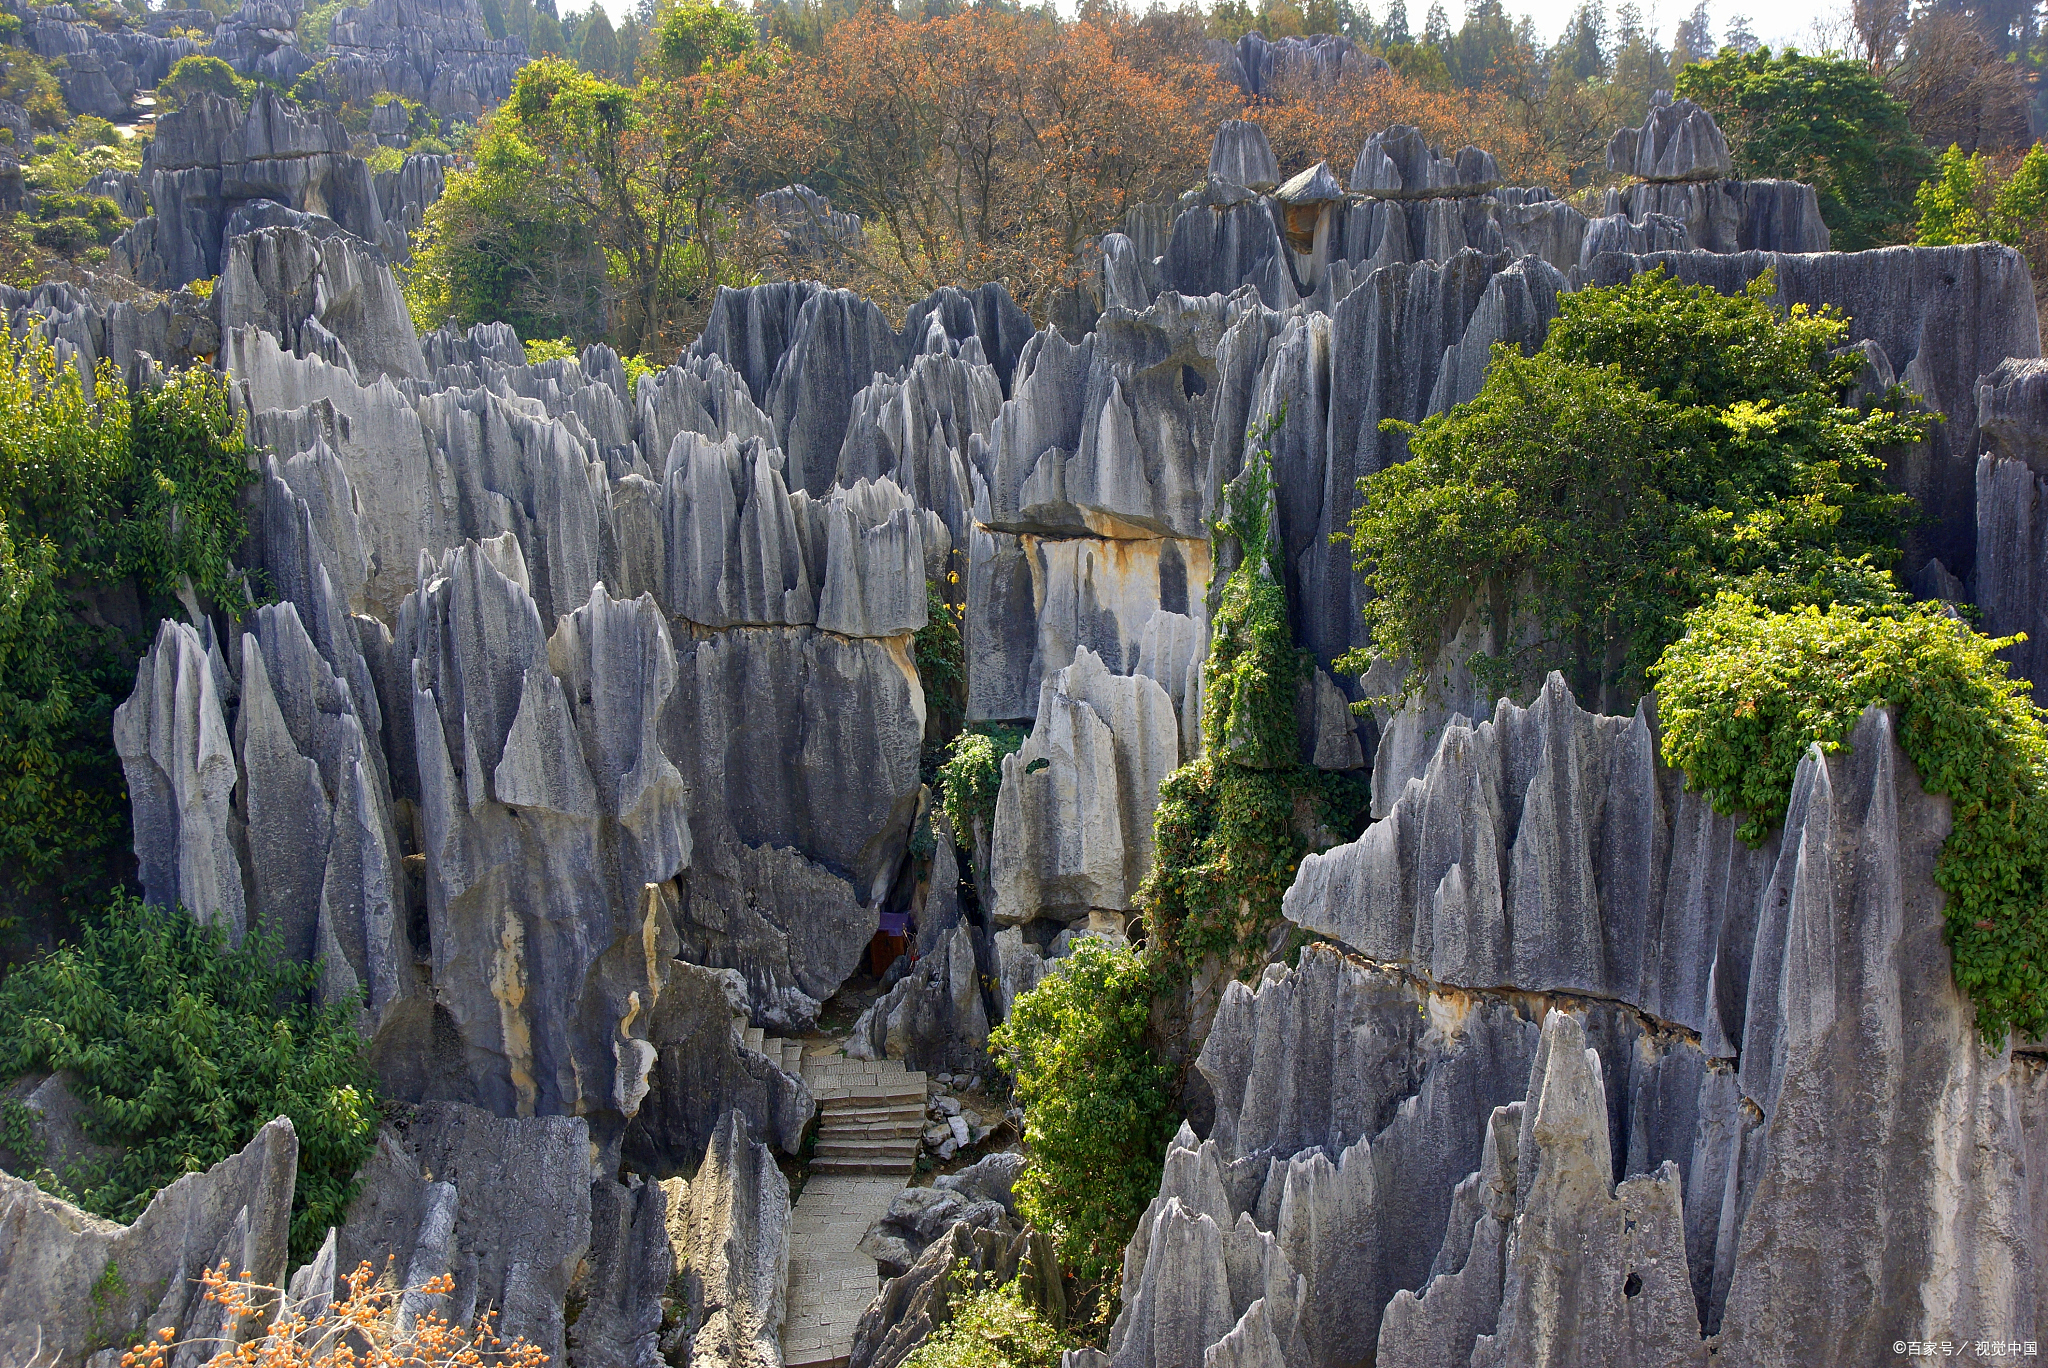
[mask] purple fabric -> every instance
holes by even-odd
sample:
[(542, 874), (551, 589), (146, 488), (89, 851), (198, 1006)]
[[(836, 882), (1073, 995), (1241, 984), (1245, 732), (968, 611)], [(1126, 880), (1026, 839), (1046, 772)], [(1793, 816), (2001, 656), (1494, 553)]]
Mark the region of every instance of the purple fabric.
[(882, 933), (892, 935), (902, 935), (906, 933), (909, 915), (908, 911), (896, 912), (883, 911), (879, 915), (880, 922), (879, 929)]

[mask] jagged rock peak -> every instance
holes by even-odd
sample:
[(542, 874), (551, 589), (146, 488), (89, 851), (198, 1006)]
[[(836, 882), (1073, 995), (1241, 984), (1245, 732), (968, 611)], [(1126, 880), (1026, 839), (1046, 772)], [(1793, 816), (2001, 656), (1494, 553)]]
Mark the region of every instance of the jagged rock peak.
[(1501, 176), (1492, 155), (1469, 145), (1449, 157), (1431, 146), (1418, 128), (1397, 125), (1369, 138), (1361, 150), (1351, 175), (1350, 190), (1376, 198), (1395, 200), (1466, 197), (1486, 193), (1501, 184)]
[(1618, 129), (1607, 146), (1606, 171), (1654, 182), (1713, 181), (1733, 174), (1733, 161), (1728, 145), (1711, 114), (1688, 98), (1672, 102), (1665, 96), (1652, 105), (1641, 127)]
[(1209, 180), (1226, 182), (1259, 190), (1270, 189), (1280, 180), (1278, 165), (1263, 125), (1248, 120), (1232, 119), (1221, 124), (1212, 144), (1207, 173)]

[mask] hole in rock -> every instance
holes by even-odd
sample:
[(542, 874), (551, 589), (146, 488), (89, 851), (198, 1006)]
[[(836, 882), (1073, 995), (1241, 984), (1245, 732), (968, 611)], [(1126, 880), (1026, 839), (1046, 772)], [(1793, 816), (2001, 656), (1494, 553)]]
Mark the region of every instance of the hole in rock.
[(1626, 1278), (1623, 1286), (1624, 1296), (1631, 1298), (1636, 1296), (1642, 1291), (1642, 1279), (1638, 1273), (1631, 1271)]
[(1185, 397), (1190, 399), (1206, 394), (1208, 380), (1192, 366), (1183, 365), (1181, 373), (1182, 386)]

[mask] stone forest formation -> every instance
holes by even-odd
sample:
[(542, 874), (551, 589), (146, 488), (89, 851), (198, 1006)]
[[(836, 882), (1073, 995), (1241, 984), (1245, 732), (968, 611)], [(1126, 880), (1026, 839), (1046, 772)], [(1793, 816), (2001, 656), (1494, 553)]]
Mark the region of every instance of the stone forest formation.
[[(1831, 697), (1838, 728), (1706, 777), (1689, 737), (1749, 735), (1679, 663), (1752, 629), (1719, 580), (1670, 610), (1641, 668), (1624, 640), (1545, 635), (1541, 566), (1455, 594), (1426, 660), (1389, 657), (1392, 592), (1360, 553), (1388, 473), (1582, 344), (1592, 385), (1649, 362), (1607, 352), (1575, 300), (1659, 300), (1786, 329), (1835, 318), (1814, 363), (1844, 381), (1814, 411), (1875, 456), (1828, 451), (1829, 539), (1881, 506), (1862, 566), (1922, 655), (1990, 636), (2017, 689), (1971, 694), (2026, 720), (2048, 671), (2048, 369), (2027, 258), (1997, 240), (1840, 250), (1813, 184), (1745, 176), (1706, 106), (1662, 95), (1606, 145), (1603, 191), (1513, 184), (1494, 155), (1395, 123), (1333, 161), (1284, 165), (1259, 121), (1220, 121), (1204, 175), (1082, 244), (1082, 268), (1044, 308), (995, 283), (944, 284), (903, 309), (806, 276), (873, 228), (801, 184), (759, 196), (786, 266), (715, 290), (679, 351), (540, 346), (503, 320), (416, 326), (408, 275), (461, 151), (365, 155), (363, 136), (288, 92), (317, 65), (292, 0), (107, 25), (70, 6), (0, 2), (74, 114), (126, 123), (181, 60), (215, 56), (243, 83), (159, 108), (140, 166), (91, 179), (125, 224), (88, 271), (0, 291), (20, 397), (72, 385), (79, 406), (162, 392), (210, 375), (242, 435), (225, 577), (93, 600), (135, 643), (104, 725), (133, 925), (183, 917), (287, 966), (295, 1021), (337, 1021), (374, 1104), (331, 1190), (306, 1187), (325, 1139), (285, 1114), (248, 1117), (228, 1152), (108, 1215), (73, 1174), (118, 1157), (75, 1065), (10, 1074), (0, 1152), (0, 1364), (108, 1368), (154, 1337), (161, 1364), (334, 1362), (335, 1347), (495, 1313), (494, 1332), (574, 1368), (924, 1363), (993, 1286), (1064, 1337), (1042, 1362), (1122, 1368), (1879, 1364), (1946, 1342), (1973, 1359), (2033, 1354), (2048, 1330), (2048, 1050), (2041, 1033), (2048, 866), (2020, 863), (1971, 930), (1959, 862), (1987, 818), (1927, 759), (1935, 732), (1978, 717), (1902, 685)], [(472, 124), (515, 95), (529, 51), (473, 0), (378, 0), (329, 15), (319, 74), (398, 148), (412, 109)], [(1051, 991), (1088, 973), (1137, 1002), (1123, 1024), (1154, 1101), (1131, 1113), (1139, 1179), (1081, 1256), (1086, 1215), (1048, 1220), (1055, 1110)], [(1387, 64), (1345, 38), (1209, 43), (1232, 98), (1370, 78)], [(1254, 876), (1222, 835), (1246, 792), (1274, 807), (1280, 864)], [(46, 1062), (57, 1027), (20, 1003), (0, 1020)], [(200, 1280), (221, 1267), (263, 1290), (241, 1316)], [(0, 154), (0, 212), (46, 196)], [(1850, 602), (1795, 586), (1772, 613)]]

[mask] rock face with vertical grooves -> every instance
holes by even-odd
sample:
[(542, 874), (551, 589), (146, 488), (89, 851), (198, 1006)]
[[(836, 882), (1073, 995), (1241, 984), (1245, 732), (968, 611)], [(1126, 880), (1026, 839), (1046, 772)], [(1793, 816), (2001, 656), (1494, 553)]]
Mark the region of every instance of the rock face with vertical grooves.
[[(690, 351), (634, 384), (610, 347), (535, 364), (503, 324), (413, 337), (390, 266), (393, 223), (417, 223), (439, 165), (362, 180), (327, 131), (266, 95), (165, 127), (143, 193), (156, 209), (117, 255), (222, 279), (142, 306), (67, 284), (0, 292), (8, 328), (51, 337), (65, 365), (107, 360), (138, 383), (157, 365), (218, 356), (256, 444), (244, 558), (278, 601), (159, 627), (117, 724), (146, 896), (239, 929), (264, 916), (323, 968), (322, 1000), (352, 999), (388, 1093), (427, 1110), (365, 1173), (389, 1216), (343, 1225), (307, 1285), (358, 1254), (467, 1278), (591, 1367), (687, 1353), (659, 1316), (664, 1226), (701, 1202), (744, 1266), (699, 1259), (698, 1349), (725, 1362), (773, 1361), (774, 1149), (799, 1148), (811, 1098), (752, 1031), (807, 1032), (860, 965), (881, 911), (918, 911), (920, 962), (893, 975), (852, 1048), (955, 1069), (974, 1063), (985, 1030), (1080, 936), (1120, 931), (1146, 871), (1159, 780), (1198, 753), (1214, 515), (1255, 430), (1273, 455), (1275, 529), (1293, 633), (1318, 668), (1297, 706), (1304, 761), (1374, 776), (1376, 825), (1303, 867), (1288, 913), (1330, 943), (1223, 995), (1155, 1204), (1131, 1245), (1117, 1363), (1686, 1362), (1786, 1363), (1822, 1329), (1839, 1363), (1875, 1362), (1889, 1340), (2041, 1327), (2048, 1094), (2039, 1050), (1985, 1054), (1950, 986), (1929, 870), (1945, 824), (1870, 715), (1851, 750), (1808, 762), (1781, 837), (1749, 849), (1658, 762), (1655, 711), (1600, 717), (1554, 686), (1522, 708), (1462, 682), (1435, 710), (1354, 723), (1344, 704), (1371, 691), (1330, 666), (1361, 634), (1362, 583), (1341, 544), (1361, 479), (1407, 456), (1399, 430), (1476, 395), (1495, 344), (1538, 348), (1563, 291), (1657, 267), (1729, 294), (1771, 269), (1781, 302), (1842, 307), (1875, 380), (1893, 373), (1947, 419), (1890, 473), (1932, 513), (1902, 567), (1930, 596), (1977, 600), (1990, 626), (2033, 629), (2039, 330), (2021, 259), (1999, 246), (1830, 254), (1809, 187), (1704, 176), (1719, 156), (1690, 111), (1652, 115), (1649, 170), (1591, 219), (1541, 187), (1508, 186), (1488, 156), (1392, 129), (1371, 141), (1348, 196), (1292, 203), (1221, 173), (1181, 202), (1134, 208), (1060, 331), (1036, 331), (999, 286), (939, 290), (899, 319), (813, 281), (722, 290)], [(1035, 728), (1007, 764), (968, 900), (951, 850), (924, 855), (925, 753), (959, 684), (931, 697), (930, 588), (961, 606), (967, 717)], [(469, 9), (418, 10), (418, 49), (363, 34), (403, 10), (354, 11), (351, 70), (381, 82), (449, 80)], [(1230, 51), (1250, 80), (1342, 71), (1341, 48), (1256, 42)], [(268, 0), (253, 0), (221, 41), (256, 57)], [(480, 1176), (495, 1153), (542, 1201), (494, 1215), (521, 1190)], [(1257, 182), (1255, 138), (1218, 155)], [(419, 1125), (450, 1137), (428, 1164)]]
[[(1639, 763), (1650, 722), (1581, 713), (1555, 678), (1529, 711), (1504, 702), (1489, 724), (1448, 730), (1428, 774), (1355, 843), (1306, 860), (1287, 913), (1362, 956), (1322, 948), (1226, 992), (1198, 1064), (1216, 1099), (1209, 1139), (1183, 1131), (1125, 1263), (1126, 1307), (1111, 1341), (1118, 1365), (1177, 1362), (1273, 1334), (1290, 1362), (1477, 1363), (1705, 1363), (1702, 1335), (1719, 1335), (1719, 1358), (1764, 1365), (1875, 1361), (1895, 1339), (1961, 1339), (1975, 1318), (2028, 1327), (2043, 1323), (2042, 1280), (2029, 1244), (2043, 1219), (2029, 1174), (2048, 1124), (2041, 1058), (1983, 1047), (1951, 979), (1932, 867), (1948, 829), (1947, 801), (1922, 792), (1881, 708), (1867, 709), (1844, 751), (1803, 760), (1779, 838), (1760, 851), (1727, 848), (1724, 818), (1690, 817), (1673, 775)], [(1694, 969), (1697, 983), (1628, 972), (1624, 925), (1661, 937), (1660, 966)], [(1283, 1279), (1306, 1279), (1308, 1311), (1273, 1330), (1257, 1289), (1273, 1286), (1277, 1254)], [(1366, 1239), (1319, 1245), (1316, 1230), (1371, 1231)], [(1967, 1246), (1969, 1261), (1926, 1260), (1924, 1249)], [(1439, 801), (1460, 815), (1455, 833), (1428, 817)], [(1548, 927), (1541, 955), (1524, 954), (1529, 926)]]
[(688, 1298), (680, 1350), (685, 1362), (730, 1368), (780, 1368), (780, 1335), (786, 1308), (790, 1203), (788, 1184), (765, 1145), (750, 1139), (745, 1119), (733, 1111), (721, 1119), (703, 1163), (690, 1181), (667, 1180), (669, 1237)]
[(222, 1332), (222, 1312), (197, 1283), (197, 1269), (228, 1265), (274, 1287), (284, 1283), (298, 1141), (289, 1119), (280, 1117), (263, 1126), (243, 1149), (202, 1172), (189, 1173), (157, 1192), (144, 1212), (127, 1227), (93, 1216), (12, 1175), (0, 1174), (0, 1233), (10, 1254), (0, 1284), (0, 1350), (11, 1363), (77, 1363), (104, 1346), (108, 1327), (169, 1327), (180, 1340), (209, 1339)]
[(994, 917), (1002, 924), (1018, 924), (1046, 917), (1070, 923), (1096, 910), (1125, 913), (1151, 861), (1153, 817), (1160, 784), (1179, 763), (1179, 726), (1171, 697), (1149, 676), (1112, 674), (1085, 646), (1077, 652), (1074, 663), (1046, 682), (1039, 701), (1037, 725), (1020, 751), (1004, 757), (993, 835)]
[(1653, 103), (1640, 129), (1620, 129), (1609, 142), (1606, 157), (1607, 171), (1651, 182), (1700, 182), (1720, 179), (1732, 174), (1733, 164), (1726, 140), (1708, 112), (1689, 99), (1665, 100)]
[(2044, 506), (2044, 472), (2048, 472), (2048, 365), (2038, 360), (2007, 360), (1977, 384), (1977, 424), (1983, 445), (1976, 472), (1976, 523), (1977, 553), (1973, 599), (1982, 610), (1982, 631), (2001, 638), (2024, 632), (2028, 639), (2003, 653), (2016, 674), (2035, 682), (2037, 700), (2042, 682), (2048, 681), (2048, 579), (2048, 506)]

